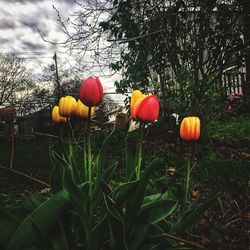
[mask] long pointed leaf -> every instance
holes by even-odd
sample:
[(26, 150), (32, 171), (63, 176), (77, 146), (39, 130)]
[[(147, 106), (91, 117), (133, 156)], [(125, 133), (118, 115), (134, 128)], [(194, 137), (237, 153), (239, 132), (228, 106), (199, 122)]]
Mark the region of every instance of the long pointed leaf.
[(196, 207), (189, 210), (182, 215), (174, 226), (170, 229), (170, 233), (175, 234), (180, 234), (184, 232), (190, 225), (194, 224), (195, 221), (203, 214), (205, 210), (211, 206), (217, 199), (219, 195), (220, 194), (217, 194), (196, 208)]
[(17, 228), (23, 220), (27, 215), (23, 209), (17, 208), (8, 207), (6, 208), (0, 208), (0, 245), (1, 249), (5, 249), (6, 245), (7, 245), (8, 241)]
[(126, 231), (129, 231), (130, 229), (131, 224), (135, 219), (139, 212), (139, 210), (141, 206), (143, 203), (145, 193), (149, 178), (154, 170), (155, 165), (159, 162), (158, 159), (155, 159), (145, 170), (142, 175), (138, 185), (135, 191), (133, 196), (128, 200), (126, 208), (125, 220), (126, 224)]
[(27, 247), (35, 243), (31, 241), (36, 237), (32, 224), (36, 225), (36, 226), (44, 235), (48, 234), (55, 224), (61, 215), (70, 205), (70, 199), (68, 193), (63, 190), (59, 192), (59, 193), (52, 197), (42, 204), (29, 215), (24, 219), (10, 239), (7, 246), (6, 250), (24, 249), (25, 245)]
[(88, 250), (98, 250), (102, 248), (100, 246), (102, 242), (107, 236), (106, 231), (107, 233), (108, 229), (107, 219), (105, 215), (102, 220), (98, 223), (90, 233), (88, 243)]
[(94, 190), (94, 197), (99, 192), (100, 188), (100, 184), (102, 177), (103, 179), (102, 173), (103, 175), (103, 170), (108, 156), (108, 152), (110, 148), (111, 143), (111, 139), (114, 131), (112, 131), (105, 140), (103, 144), (102, 145), (97, 157), (95, 164), (96, 178)]
[(119, 211), (115, 208), (115, 204), (114, 201), (107, 196), (104, 195), (104, 200), (107, 210), (108, 220), (109, 224), (110, 238), (110, 245), (111, 250), (118, 250), (116, 249), (123, 250), (128, 250), (128, 249), (125, 238), (125, 228), (123, 220), (120, 216)]

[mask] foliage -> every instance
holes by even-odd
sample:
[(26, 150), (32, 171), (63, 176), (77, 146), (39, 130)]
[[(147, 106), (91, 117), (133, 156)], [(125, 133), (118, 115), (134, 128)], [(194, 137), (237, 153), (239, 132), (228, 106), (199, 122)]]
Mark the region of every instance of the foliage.
[[(127, 45), (127, 50), (122, 50), (120, 60), (110, 65), (115, 70), (123, 69), (124, 74), (122, 80), (116, 83), (117, 89), (123, 92), (127, 89), (136, 87), (133, 83), (139, 83), (142, 88), (153, 88), (161, 93), (163, 100), (174, 91), (175, 85), (180, 94), (179, 98), (180, 102), (187, 100), (183, 95), (187, 92), (188, 98), (191, 103), (192, 110), (197, 110), (196, 106), (203, 98), (206, 92), (225, 68), (232, 66), (241, 67), (243, 58), (242, 23), (239, 12), (240, 8), (237, 1), (231, 1), (230, 4), (223, 4), (218, 1), (166, 1), (122, 1), (112, 1), (113, 7), (113, 11), (109, 19), (100, 24), (102, 28), (110, 33), (114, 40)], [(153, 83), (152, 70), (156, 72), (159, 76), (159, 81), (158, 86)]]
[(250, 126), (250, 120), (249, 115), (245, 114), (240, 115), (236, 117), (232, 117), (229, 113), (228, 115), (223, 118), (225, 119), (216, 120), (212, 120), (208, 122), (208, 130), (211, 137), (218, 140), (223, 139), (230, 139), (234, 138), (239, 140), (244, 139), (250, 140), (249, 132)]

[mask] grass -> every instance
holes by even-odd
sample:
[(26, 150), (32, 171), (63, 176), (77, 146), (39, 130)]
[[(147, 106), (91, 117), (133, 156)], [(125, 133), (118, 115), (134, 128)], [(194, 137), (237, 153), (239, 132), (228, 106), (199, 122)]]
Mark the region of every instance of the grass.
[(250, 132), (249, 134), (250, 128), (250, 115), (248, 115), (244, 114), (236, 117), (232, 117), (228, 116), (222, 120), (212, 121), (211, 120), (208, 124), (208, 130), (211, 137), (218, 140), (223, 139), (225, 140), (234, 138), (242, 140), (242, 139), (249, 140), (250, 140)]

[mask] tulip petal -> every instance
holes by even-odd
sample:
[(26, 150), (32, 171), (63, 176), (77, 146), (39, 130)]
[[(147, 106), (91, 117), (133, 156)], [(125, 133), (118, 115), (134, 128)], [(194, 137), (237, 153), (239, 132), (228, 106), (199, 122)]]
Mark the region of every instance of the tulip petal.
[(59, 108), (58, 106), (54, 106), (52, 112), (52, 121), (56, 123), (64, 123), (68, 120), (64, 117), (60, 116), (59, 112)]
[(134, 90), (131, 97), (131, 102), (130, 109), (131, 117), (135, 119), (135, 104), (140, 97), (143, 96), (142, 92), (138, 90)]
[[(85, 105), (79, 100), (78, 99), (76, 111), (76, 116), (80, 117), (78, 118), (83, 118), (87, 119), (88, 117), (89, 107)], [(91, 107), (91, 116), (94, 116), (95, 111), (95, 107)]]
[(196, 124), (195, 129), (195, 131), (194, 140), (198, 140), (200, 136), (200, 120), (197, 116), (196, 119), (195, 126)]

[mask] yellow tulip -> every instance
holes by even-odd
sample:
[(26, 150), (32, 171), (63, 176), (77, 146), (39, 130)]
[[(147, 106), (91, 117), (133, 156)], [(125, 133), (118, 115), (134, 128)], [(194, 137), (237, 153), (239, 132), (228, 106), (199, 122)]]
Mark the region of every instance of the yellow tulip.
[[(88, 117), (89, 107), (85, 105), (79, 100), (78, 100), (76, 109), (76, 113), (75, 113), (77, 117), (85, 119), (89, 118)], [(91, 116), (94, 116), (95, 112), (95, 107), (91, 107)]]
[(56, 123), (65, 123), (67, 122), (67, 118), (60, 116), (59, 112), (59, 108), (58, 106), (54, 106), (52, 112), (52, 121)]
[(67, 97), (62, 97), (59, 102), (59, 114), (64, 117), (68, 117), (76, 115), (76, 111), (77, 103), (75, 98), (71, 96), (65, 96)]

